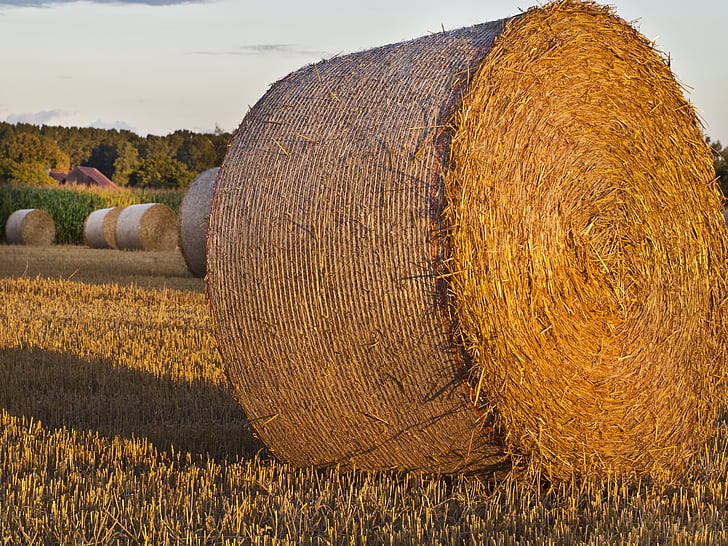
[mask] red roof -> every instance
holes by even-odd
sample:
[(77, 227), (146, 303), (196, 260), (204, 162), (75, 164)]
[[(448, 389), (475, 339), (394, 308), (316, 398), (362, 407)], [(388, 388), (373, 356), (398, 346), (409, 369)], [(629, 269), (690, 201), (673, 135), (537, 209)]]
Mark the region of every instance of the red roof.
[(103, 188), (119, 188), (113, 182), (102, 173), (95, 168), (91, 167), (80, 166), (75, 168), (65, 176), (66, 183), (90, 185), (97, 186)]
[(67, 174), (66, 172), (54, 171), (49, 171), (48, 174), (55, 180), (60, 183), (63, 183)]

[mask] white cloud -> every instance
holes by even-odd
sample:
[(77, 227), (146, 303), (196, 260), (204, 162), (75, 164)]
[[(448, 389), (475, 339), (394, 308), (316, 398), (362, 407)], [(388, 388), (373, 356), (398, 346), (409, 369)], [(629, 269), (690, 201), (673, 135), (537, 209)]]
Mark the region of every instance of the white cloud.
[(94, 128), (101, 129), (108, 129), (127, 130), (133, 132), (138, 132), (137, 128), (123, 121), (119, 120), (112, 122), (108, 122), (98, 119), (97, 120), (89, 124), (89, 126)]
[(49, 122), (55, 119), (66, 117), (69, 113), (59, 109), (51, 109), (53, 110), (48, 110), (33, 112), (25, 112), (17, 114), (11, 114), (6, 117), (4, 121), (11, 123), (27, 123), (37, 125), (49, 124)]
[(195, 54), (206, 55), (294, 55), (317, 56), (323, 57), (332, 56), (330, 52), (319, 50), (312, 50), (301, 47), (295, 44), (252, 44), (239, 46), (231, 50), (223, 51), (196, 51)]

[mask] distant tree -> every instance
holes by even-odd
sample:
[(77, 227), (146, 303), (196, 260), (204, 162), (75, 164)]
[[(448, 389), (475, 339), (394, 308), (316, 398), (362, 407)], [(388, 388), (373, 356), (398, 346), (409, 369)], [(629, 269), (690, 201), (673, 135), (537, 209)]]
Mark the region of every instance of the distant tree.
[(201, 172), (212, 167), (219, 166), (218, 159), (218, 154), (212, 141), (207, 135), (203, 134), (186, 132), (185, 138), (180, 144), (177, 150), (176, 158), (183, 163), (193, 172)]
[(712, 149), (714, 154), (714, 167), (719, 184), (723, 193), (724, 197), (728, 197), (728, 147), (724, 148), (721, 144), (719, 140), (711, 141), (710, 137), (706, 137), (706, 141)]
[(139, 155), (136, 147), (130, 141), (123, 141), (118, 144), (116, 148), (116, 158), (113, 165), (113, 176), (112, 180), (118, 185), (125, 186), (129, 184), (131, 174), (139, 165)]
[(114, 179), (114, 163), (117, 157), (117, 147), (114, 145), (107, 142), (103, 142), (95, 147), (87, 160), (83, 162), (83, 166), (90, 166), (95, 168), (101, 172), (110, 179)]
[(222, 131), (217, 125), (214, 134), (207, 135), (209, 139), (212, 143), (215, 149), (217, 156), (216, 164), (217, 166), (221, 165), (227, 152), (227, 149), (232, 137), (231, 133)]
[[(183, 186), (189, 174), (173, 162), (160, 170), (161, 156), (179, 162), (191, 173), (195, 174), (208, 168), (221, 165), (232, 135), (216, 127), (213, 133), (196, 133), (186, 130), (180, 130), (165, 136), (150, 135), (142, 137), (130, 131), (84, 127), (37, 126), (33, 124), (0, 122), (0, 180), (7, 179), (9, 175), (28, 177), (30, 172), (37, 172), (41, 162), (48, 169), (67, 171), (76, 166), (82, 165), (95, 167), (119, 185), (131, 184), (135, 181), (141, 184), (170, 185), (175, 176)], [(28, 158), (9, 157), (7, 153), (28, 156)], [(141, 160), (149, 159), (145, 166), (141, 166)], [(21, 167), (14, 164), (32, 161)], [(49, 147), (55, 148), (54, 152), (47, 154)]]
[(64, 153), (56, 143), (50, 139), (41, 135), (37, 135), (29, 133), (19, 133), (5, 145), (2, 151), (4, 158), (16, 163), (31, 162), (37, 162), (45, 165), (47, 169), (62, 171), (68, 171), (70, 163), (68, 155)]
[(51, 184), (56, 182), (48, 174), (49, 170), (68, 172), (70, 163), (68, 157), (55, 142), (45, 136), (29, 132), (17, 132), (12, 138), (4, 140), (0, 152), (0, 178), (5, 180), (35, 185), (40, 184)]
[(15, 130), (13, 125), (6, 122), (0, 122), (0, 149), (4, 149), (5, 145), (10, 141), (14, 139), (15, 134)]
[(0, 164), (0, 171), (4, 180), (32, 186), (47, 186), (56, 185), (57, 181), (50, 176), (47, 169), (43, 164), (38, 162), (28, 161), (17, 163), (2, 161)]
[(169, 139), (170, 138), (153, 135), (148, 135), (141, 144), (139, 148), (140, 156), (143, 158), (148, 158), (157, 155), (165, 155), (169, 157), (174, 157), (176, 153), (176, 149)]
[(164, 154), (157, 153), (145, 158), (141, 160), (137, 168), (132, 171), (129, 175), (129, 185), (142, 188), (187, 188), (195, 176), (184, 164), (179, 161)]

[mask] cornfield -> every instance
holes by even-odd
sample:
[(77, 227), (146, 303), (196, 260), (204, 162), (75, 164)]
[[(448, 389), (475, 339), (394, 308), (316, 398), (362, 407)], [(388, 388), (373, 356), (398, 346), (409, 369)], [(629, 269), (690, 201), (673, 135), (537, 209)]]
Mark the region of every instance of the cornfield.
[(83, 229), (85, 220), (92, 211), (109, 207), (123, 207), (134, 204), (155, 202), (165, 204), (177, 213), (184, 195), (184, 190), (150, 191), (132, 189), (112, 190), (71, 188), (45, 188), (8, 184), (1, 184), (0, 189), (0, 233), (4, 232), (6, 220), (15, 210), (26, 208), (37, 208), (45, 210), (53, 217), (56, 225), (58, 242), (64, 244), (84, 244)]
[(707, 448), (694, 456), (696, 463), (686, 481), (658, 487), (647, 482), (629, 484), (608, 477), (548, 483), (527, 468), (514, 468), (503, 476), (463, 475), (447, 478), (411, 473), (294, 469), (273, 459), (253, 436), (226, 380), (212, 333), (204, 282), (190, 276), (179, 252), (155, 253), (154, 263), (145, 255), (65, 246), (42, 250), (1, 245), (0, 252), (0, 535), (3, 544), (180, 544), (601, 544), (714, 544), (728, 541), (728, 456), (728, 427), (721, 421)]

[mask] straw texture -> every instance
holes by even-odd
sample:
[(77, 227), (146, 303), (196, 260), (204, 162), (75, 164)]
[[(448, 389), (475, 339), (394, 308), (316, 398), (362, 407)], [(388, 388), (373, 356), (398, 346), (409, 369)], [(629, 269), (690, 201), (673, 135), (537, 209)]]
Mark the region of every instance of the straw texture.
[(212, 203), (208, 255), (208, 284), (220, 349), (236, 394), (263, 440), (279, 458), (294, 464), (419, 469), (438, 472), (479, 471), (496, 468), (510, 452), (524, 456), (555, 478), (590, 472), (675, 478), (709, 434), (725, 393), (725, 333), (720, 314), (726, 298), (726, 231), (710, 156), (692, 107), (686, 102), (664, 59), (637, 32), (607, 9), (590, 2), (555, 2), (506, 21), (493, 22), (349, 55), (305, 67), (274, 84), (242, 121), (220, 171)]
[(56, 230), (54, 221), (50, 214), (41, 209), (21, 209), (14, 212), (8, 217), (5, 228), (5, 234), (7, 242), (11, 244), (27, 245), (32, 246), (50, 246), (55, 242)]
[(84, 237), (86, 244), (92, 248), (110, 248), (114, 249), (118, 248), (116, 240), (116, 225), (119, 215), (123, 209), (122, 207), (112, 207), (110, 208), (98, 209), (89, 214), (84, 223)]
[(125, 250), (140, 250), (153, 251), (174, 250), (178, 245), (178, 238), (177, 215), (168, 206), (158, 203), (132, 205), (125, 207), (118, 216), (116, 224), (116, 241), (119, 248)]
[(296, 465), (341, 465), (363, 468), (406, 468), (448, 472), (491, 469), (503, 461), (502, 449), (490, 434), (487, 415), (475, 411), (441, 303), (433, 231), (442, 206), (438, 141), (469, 76), (469, 68), (480, 61), (504, 23), (494, 22), (328, 60), (303, 68), (276, 83), (246, 116), (233, 139), (218, 176), (210, 218), (207, 276), (219, 346), (238, 398), (262, 439), (278, 458)]
[(685, 100), (666, 63), (640, 35), (606, 9), (591, 4), (557, 3), (511, 23), (478, 71), (457, 118), (446, 183), (452, 264), (451, 291), (463, 339), (475, 364), (472, 381), (490, 404), (497, 406), (499, 428), (511, 450), (530, 454), (554, 476), (604, 471), (669, 477), (684, 468), (693, 452), (709, 434), (722, 400), (721, 378), (725, 376), (724, 331), (718, 306), (725, 298), (726, 232), (710, 154), (691, 104)]
[(220, 167), (215, 167), (204, 171), (195, 178), (188, 189), (180, 206), (179, 219), (180, 245), (183, 256), (190, 272), (195, 276), (201, 278), (205, 276), (206, 272), (207, 233), (209, 228), (210, 206), (215, 180)]

